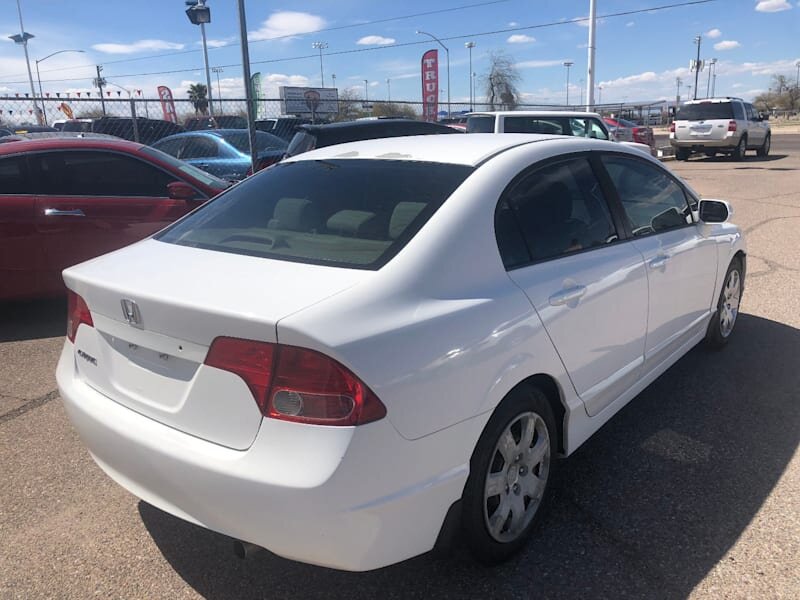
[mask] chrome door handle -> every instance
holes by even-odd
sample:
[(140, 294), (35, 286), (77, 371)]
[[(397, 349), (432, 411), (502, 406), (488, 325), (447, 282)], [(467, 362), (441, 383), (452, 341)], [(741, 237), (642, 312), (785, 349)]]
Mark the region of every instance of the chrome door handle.
[(660, 255), (652, 259), (649, 264), (652, 269), (659, 269), (665, 267), (670, 257), (664, 255)]
[(549, 300), (549, 304), (553, 306), (559, 306), (567, 304), (584, 296), (587, 290), (585, 286), (576, 286), (550, 296)]
[(48, 208), (44, 210), (44, 216), (67, 216), (84, 217), (85, 215), (81, 209), (63, 210)]

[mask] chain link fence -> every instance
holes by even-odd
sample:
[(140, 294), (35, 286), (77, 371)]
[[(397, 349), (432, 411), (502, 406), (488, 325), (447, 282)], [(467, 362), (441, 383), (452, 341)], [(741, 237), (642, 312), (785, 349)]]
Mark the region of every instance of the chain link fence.
[[(246, 128), (247, 106), (245, 99), (215, 99), (210, 107), (207, 101), (194, 102), (188, 99), (173, 99), (172, 104), (162, 103), (159, 99), (80, 97), (72, 95), (68, 97), (27, 98), (17, 97), (0, 98), (0, 128), (13, 132), (39, 126), (52, 126), (65, 131), (102, 133), (148, 144), (179, 131), (212, 128)], [(337, 122), (373, 117), (399, 117), (422, 119), (422, 102), (349, 99), (339, 99), (338, 113), (313, 115), (285, 115), (281, 99), (260, 99), (254, 102), (257, 121), (265, 122), (284, 116), (301, 116), (312, 122)], [(595, 107), (595, 111), (605, 115), (621, 116), (653, 126), (667, 124), (671, 117), (665, 105), (658, 104), (634, 107), (617, 104), (603, 104)], [(502, 110), (506, 107), (481, 103), (439, 103), (439, 121), (456, 124), (465, 121), (465, 115), (472, 111)], [(547, 104), (524, 104), (515, 106), (515, 110), (583, 110), (582, 106), (571, 106)], [(268, 131), (269, 126), (258, 126)]]

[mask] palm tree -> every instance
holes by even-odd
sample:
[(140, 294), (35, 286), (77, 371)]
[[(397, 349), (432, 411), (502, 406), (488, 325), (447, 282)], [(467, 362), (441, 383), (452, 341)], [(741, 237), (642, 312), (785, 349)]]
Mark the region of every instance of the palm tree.
[(196, 113), (206, 115), (208, 111), (207, 86), (201, 83), (196, 83), (189, 86), (187, 93)]

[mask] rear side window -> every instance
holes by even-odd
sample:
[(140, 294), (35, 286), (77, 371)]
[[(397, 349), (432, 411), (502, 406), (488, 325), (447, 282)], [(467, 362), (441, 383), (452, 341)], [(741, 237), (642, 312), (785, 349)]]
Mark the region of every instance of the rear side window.
[(0, 159), (0, 194), (33, 194), (33, 187), (25, 174), (23, 157), (9, 157)]
[(487, 116), (469, 116), (467, 119), (467, 133), (494, 133), (495, 125), (495, 116), (485, 115)]
[(659, 168), (641, 161), (627, 157), (603, 155), (602, 160), (618, 193), (620, 200), (634, 236), (639, 236), (657, 233), (685, 226), (693, 222), (687, 199), (682, 187)]
[(209, 158), (213, 158), (219, 156), (219, 149), (216, 141), (201, 135), (195, 135), (188, 139), (180, 154), (179, 158), (184, 159)]
[[(707, 102), (696, 104), (688, 104), (680, 107), (677, 114), (676, 119), (681, 120), (695, 121), (720, 119), (721, 120), (729, 120), (734, 118), (732, 106), (732, 102)], [(737, 108), (741, 109), (740, 105), (736, 105)], [(743, 118), (743, 113), (742, 116), (737, 118)]]
[(238, 254), (324, 265), (373, 269), (378, 269), (402, 249), (438, 208), (469, 175), (473, 169), (468, 166), (423, 162), (353, 159), (281, 163), (247, 179), (163, 232), (155, 238), (164, 242)]
[(315, 149), (316, 145), (316, 136), (305, 131), (300, 130), (296, 133), (289, 144), (286, 153), (287, 157), (295, 156), (311, 150)]

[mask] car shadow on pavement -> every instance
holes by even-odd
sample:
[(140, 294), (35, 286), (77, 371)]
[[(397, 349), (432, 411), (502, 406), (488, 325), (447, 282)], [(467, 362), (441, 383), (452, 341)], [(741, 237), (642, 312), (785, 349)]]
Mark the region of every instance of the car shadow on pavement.
[(29, 301), (0, 302), (0, 343), (5, 342), (29, 340), (62, 336), (66, 336), (66, 298), (54, 298)]
[(693, 155), (691, 162), (705, 162), (712, 163), (721, 162), (728, 163), (735, 162), (738, 164), (757, 163), (778, 161), (787, 158), (788, 154), (771, 154), (765, 157), (761, 157), (754, 155), (748, 155), (741, 161), (734, 161), (729, 155), (717, 155), (712, 157), (700, 155)]
[(634, 400), (561, 466), (554, 482), (553, 506), (523, 553), (494, 569), (476, 564), (459, 544), (450, 556), (429, 554), (369, 573), (347, 573), (292, 562), (263, 551), (243, 562), (233, 556), (231, 539), (177, 519), (141, 501), (139, 513), (158, 548), (181, 577), (203, 597), (215, 599), (274, 598), (557, 598), (562, 597), (685, 598), (723, 557), (758, 512), (795, 452), (800, 434), (800, 406), (797, 401), (800, 377), (797, 361), (800, 330), (767, 319), (742, 314), (730, 345), (719, 353), (696, 347)]

